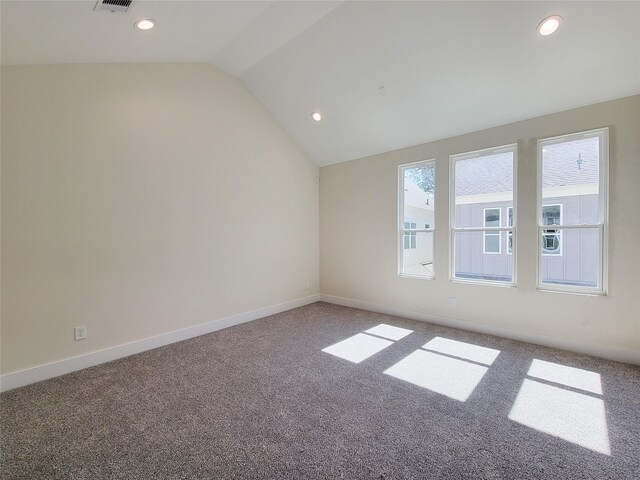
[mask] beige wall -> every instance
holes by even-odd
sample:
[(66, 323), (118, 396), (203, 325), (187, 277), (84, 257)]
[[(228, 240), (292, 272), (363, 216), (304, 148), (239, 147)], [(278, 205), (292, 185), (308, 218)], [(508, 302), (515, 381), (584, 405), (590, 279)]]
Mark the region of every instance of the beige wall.
[[(318, 170), (238, 81), (206, 64), (117, 64), (3, 67), (1, 88), (2, 142), (2, 372), (6, 373), (156, 335), (305, 296), (318, 292)], [(89, 337), (82, 341), (73, 341), (73, 326), (87, 324)], [(303, 279), (311, 281), (311, 289), (302, 291)]]
[[(640, 158), (640, 96), (634, 96), (379, 155), (321, 168), (320, 197), (321, 292), (325, 294), (432, 315), (436, 315), (565, 340), (620, 348), (638, 352), (640, 348)], [(593, 297), (536, 291), (536, 139), (596, 128), (610, 126), (610, 191), (609, 296)], [(518, 287), (510, 288), (449, 282), (448, 261), (448, 155), (515, 142), (519, 143), (518, 199)], [(437, 159), (435, 280), (402, 278), (397, 275), (397, 165), (433, 158)], [(457, 307), (449, 308), (448, 297), (457, 297)]]

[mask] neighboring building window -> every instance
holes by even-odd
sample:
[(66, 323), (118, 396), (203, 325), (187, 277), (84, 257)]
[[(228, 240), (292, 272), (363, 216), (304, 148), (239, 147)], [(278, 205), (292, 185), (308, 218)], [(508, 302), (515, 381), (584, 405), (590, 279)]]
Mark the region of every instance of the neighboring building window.
[[(510, 256), (513, 252), (513, 232), (509, 231), (508, 233), (507, 231), (507, 252)], [(507, 208), (508, 216), (508, 226), (511, 227), (513, 226), (513, 210), (512, 206)]]
[(538, 235), (539, 239), (538, 258), (538, 288), (581, 293), (606, 293), (608, 173), (608, 128), (596, 130), (546, 139), (538, 140)]
[[(485, 231), (483, 234), (483, 252), (486, 254), (501, 254), (501, 231)], [(500, 227), (501, 212), (501, 208), (484, 208), (484, 227)]]
[[(403, 238), (404, 249), (416, 249), (417, 243), (417, 231), (416, 233), (417, 224), (414, 222), (404, 222), (404, 228), (405, 230)], [(415, 231), (409, 231), (413, 229)]]
[[(515, 250), (515, 233), (517, 216), (515, 201), (516, 184), (515, 177), (517, 157), (517, 144), (450, 156), (451, 173), (450, 178), (451, 252), (451, 279), (456, 280), (510, 284), (515, 284), (515, 268), (514, 255), (502, 255), (502, 241), (505, 234), (509, 240), (509, 252)], [(502, 208), (509, 210), (509, 221), (503, 227)]]
[[(542, 232), (542, 255), (561, 255), (561, 231), (557, 229), (544, 229)], [(542, 226), (558, 225), (562, 225), (562, 205), (543, 205), (542, 210)]]
[(405, 276), (433, 278), (434, 274), (434, 206), (435, 194), (435, 161), (431, 160), (404, 165), (399, 167), (399, 254), (399, 274)]

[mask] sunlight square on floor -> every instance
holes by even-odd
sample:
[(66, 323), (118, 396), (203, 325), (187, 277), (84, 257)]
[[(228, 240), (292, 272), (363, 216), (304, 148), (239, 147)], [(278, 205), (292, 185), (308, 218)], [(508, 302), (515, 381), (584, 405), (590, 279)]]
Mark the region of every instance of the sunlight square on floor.
[(442, 337), (435, 337), (423, 346), (422, 348), (469, 360), (491, 366), (501, 351), (464, 342), (447, 339)]
[(509, 415), (509, 419), (531, 428), (606, 455), (611, 455), (604, 402), (602, 399), (538, 382), (533, 380), (525, 379), (522, 385)]
[(555, 363), (534, 359), (528, 372), (528, 376), (541, 379), (597, 394), (602, 394), (602, 387), (600, 375), (599, 373), (562, 365)]
[(380, 324), (367, 330), (364, 332), (374, 335), (396, 341), (401, 339), (407, 336), (414, 331), (406, 329), (385, 324)]
[(360, 333), (341, 341), (322, 350), (322, 351), (357, 364), (386, 348), (394, 342), (370, 335)]
[(412, 353), (388, 369), (383, 373), (462, 402), (466, 401), (484, 376), (488, 368), (476, 364), (421, 350), (417, 350)]

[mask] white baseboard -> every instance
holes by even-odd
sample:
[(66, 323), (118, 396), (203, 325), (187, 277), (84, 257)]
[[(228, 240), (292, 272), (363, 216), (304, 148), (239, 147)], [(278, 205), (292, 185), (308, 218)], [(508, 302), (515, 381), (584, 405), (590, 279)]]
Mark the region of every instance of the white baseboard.
[(320, 301), (390, 315), (456, 328), (473, 331), (540, 345), (594, 356), (621, 362), (640, 365), (640, 352), (636, 350), (613, 346), (580, 342), (514, 330), (506, 328), (419, 312), (347, 298), (322, 294)]
[(132, 342), (65, 359), (10, 373), (0, 376), (0, 391), (6, 391), (26, 385), (72, 372), (173, 343), (265, 317), (319, 301), (321, 296), (318, 294), (234, 315), (228, 317)]

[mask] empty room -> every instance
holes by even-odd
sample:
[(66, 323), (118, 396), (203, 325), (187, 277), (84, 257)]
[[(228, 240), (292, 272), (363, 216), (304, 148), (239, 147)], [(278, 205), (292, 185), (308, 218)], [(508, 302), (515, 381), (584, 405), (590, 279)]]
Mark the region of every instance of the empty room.
[(0, 0), (0, 152), (1, 160), (0, 479), (431, 479), (639, 479), (640, 463), (640, 2), (441, 1)]

